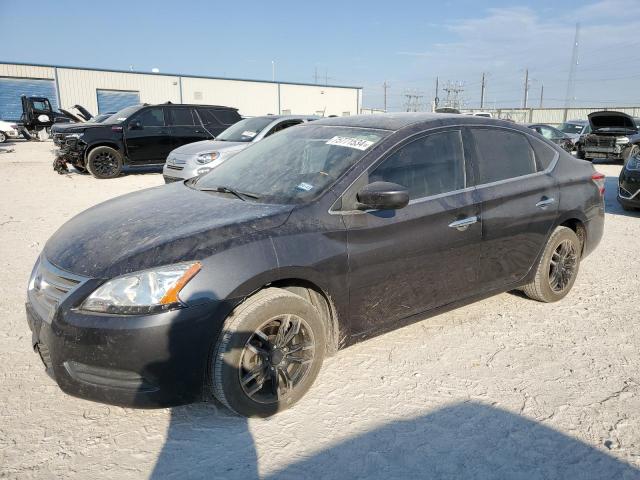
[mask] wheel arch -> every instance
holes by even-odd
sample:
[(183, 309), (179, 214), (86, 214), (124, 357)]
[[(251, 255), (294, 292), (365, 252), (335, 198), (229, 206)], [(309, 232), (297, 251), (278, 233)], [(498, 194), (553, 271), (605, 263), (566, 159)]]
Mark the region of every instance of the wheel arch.
[(578, 212), (573, 212), (573, 214), (568, 214), (562, 217), (556, 226), (563, 226), (569, 228), (576, 233), (580, 242), (581, 256), (583, 255), (587, 240), (587, 230), (585, 226), (585, 222), (587, 221), (586, 217)]
[(119, 152), (122, 157), (123, 163), (127, 160), (123, 150), (120, 145), (116, 142), (106, 140), (104, 141), (99, 141), (91, 144), (86, 147), (84, 153), (84, 163), (86, 166), (87, 159), (90, 152), (96, 148), (104, 146), (112, 148)]
[(241, 303), (258, 292), (267, 288), (282, 288), (306, 299), (317, 308), (326, 327), (327, 333), (327, 355), (333, 355), (346, 341), (346, 327), (340, 314), (338, 313), (340, 309), (336, 299), (332, 296), (329, 289), (312, 274), (305, 274), (305, 272), (299, 271), (292, 272), (288, 271), (281, 272), (275, 271), (271, 272), (267, 275), (263, 274), (255, 278), (236, 289), (234, 293), (229, 296), (233, 298), (241, 298)]

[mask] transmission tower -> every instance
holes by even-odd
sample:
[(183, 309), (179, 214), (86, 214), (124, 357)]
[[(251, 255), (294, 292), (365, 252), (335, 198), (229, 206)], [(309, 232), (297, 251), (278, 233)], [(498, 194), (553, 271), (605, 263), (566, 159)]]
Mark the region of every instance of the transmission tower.
[(465, 102), (463, 97), (464, 91), (464, 85), (462, 81), (454, 82), (448, 81), (445, 87), (443, 87), (443, 91), (447, 93), (444, 102), (444, 107), (459, 109), (463, 108)]
[(423, 110), (422, 100), (425, 95), (417, 90), (408, 90), (404, 92), (405, 104), (405, 111), (410, 112), (418, 112)]
[(578, 63), (579, 44), (579, 40), (580, 24), (577, 22), (576, 27), (574, 41), (568, 80), (567, 87), (565, 102), (565, 107), (570, 108), (574, 99), (575, 93), (575, 82), (576, 70)]

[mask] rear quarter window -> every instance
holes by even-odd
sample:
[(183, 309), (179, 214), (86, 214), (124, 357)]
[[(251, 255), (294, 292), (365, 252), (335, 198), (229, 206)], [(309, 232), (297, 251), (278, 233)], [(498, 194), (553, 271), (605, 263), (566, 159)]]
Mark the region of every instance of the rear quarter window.
[(530, 142), (535, 154), (536, 165), (537, 171), (543, 171), (547, 169), (551, 165), (553, 161), (556, 157), (557, 153), (553, 148), (541, 141), (535, 138), (529, 136), (529, 142)]
[(477, 183), (481, 185), (531, 174), (537, 171), (536, 163), (533, 148), (524, 134), (510, 130), (483, 128), (472, 128), (471, 133), (476, 147), (478, 176)]
[(210, 112), (219, 122), (225, 125), (231, 125), (237, 123), (241, 119), (240, 115), (234, 110), (213, 110), (213, 108)]

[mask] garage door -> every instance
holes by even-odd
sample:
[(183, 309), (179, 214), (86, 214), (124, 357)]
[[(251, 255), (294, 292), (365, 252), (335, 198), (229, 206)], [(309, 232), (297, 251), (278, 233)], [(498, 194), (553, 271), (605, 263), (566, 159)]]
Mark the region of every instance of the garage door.
[(98, 89), (97, 92), (97, 100), (99, 113), (115, 112), (121, 110), (121, 109), (131, 105), (135, 105), (140, 103), (139, 95), (139, 91), (122, 91)]
[(18, 78), (0, 78), (0, 120), (18, 121), (22, 113), (21, 95), (44, 97), (48, 98), (54, 110), (58, 110), (58, 102), (56, 93), (55, 82), (52, 80), (28, 79)]

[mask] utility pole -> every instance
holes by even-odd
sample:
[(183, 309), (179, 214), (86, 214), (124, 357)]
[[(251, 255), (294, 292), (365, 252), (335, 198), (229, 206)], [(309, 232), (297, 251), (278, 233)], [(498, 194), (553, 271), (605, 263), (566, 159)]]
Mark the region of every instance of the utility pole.
[(580, 25), (578, 22), (576, 25), (574, 41), (572, 53), (571, 63), (570, 67), (568, 80), (565, 101), (565, 108), (570, 108), (574, 99), (575, 82), (576, 70), (578, 64), (579, 36), (580, 29)]
[(543, 108), (543, 103), (544, 89), (544, 85), (542, 82), (541, 86), (540, 101), (539, 108)]
[(386, 80), (385, 80), (383, 84), (384, 96), (384, 111), (386, 114), (387, 110), (387, 91), (389, 87), (389, 86)]
[(275, 81), (275, 62), (276, 61), (272, 60), (272, 81)]
[(484, 106), (485, 90), (485, 74), (483, 71), (482, 75), (481, 88), (480, 108), (482, 111)]
[(438, 108), (439, 102), (439, 78), (437, 75), (436, 80), (435, 91), (434, 106), (434, 110)]
[(527, 108), (528, 97), (529, 83), (528, 67), (525, 71), (524, 93), (523, 106), (523, 108)]

